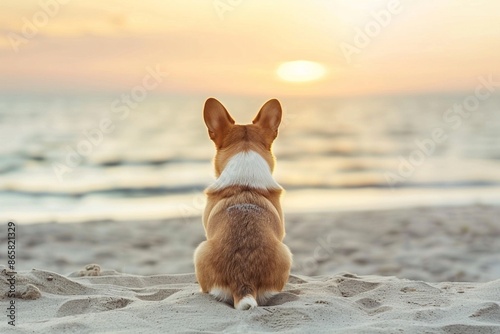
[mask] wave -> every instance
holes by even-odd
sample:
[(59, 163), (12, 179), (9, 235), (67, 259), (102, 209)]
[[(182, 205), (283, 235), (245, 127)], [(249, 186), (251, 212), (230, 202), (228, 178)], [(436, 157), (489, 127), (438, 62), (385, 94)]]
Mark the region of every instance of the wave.
[[(12, 195), (18, 196), (39, 197), (57, 197), (77, 199), (81, 199), (88, 196), (121, 197), (127, 198), (142, 197), (151, 197), (167, 195), (178, 195), (185, 194), (202, 193), (208, 184), (194, 184), (192, 185), (183, 185), (168, 187), (121, 187), (89, 191), (75, 192), (27, 190), (8, 190), (0, 191), (0, 197)], [(321, 190), (376, 189), (389, 189), (393, 188), (402, 189), (430, 189), (434, 188), (438, 189), (453, 188), (488, 187), (500, 187), (500, 182), (476, 181), (469, 182), (437, 182), (415, 183), (405, 183), (392, 186), (384, 182), (375, 183), (377, 182), (359, 184), (335, 185), (330, 185), (322, 184), (318, 185), (304, 184), (294, 184), (280, 183), (287, 193), (300, 190)]]

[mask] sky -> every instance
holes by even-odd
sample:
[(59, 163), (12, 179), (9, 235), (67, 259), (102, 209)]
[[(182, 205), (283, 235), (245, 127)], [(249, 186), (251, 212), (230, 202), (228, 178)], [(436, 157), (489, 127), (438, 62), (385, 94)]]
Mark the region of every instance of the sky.
[[(167, 76), (156, 89), (157, 93), (188, 94), (225, 94), (244, 95), (341, 96), (448, 92), (474, 90), (479, 76), (500, 77), (500, 1), (484, 0), (399, 0), (273, 0), (106, 0), (2, 0), (0, 15), (0, 93), (111, 93), (129, 90), (140, 84), (150, 68), (160, 68)], [(283, 75), (278, 69), (285, 63), (299, 60), (313, 62), (316, 73), (306, 67), (293, 68)], [(297, 73), (306, 76), (298, 81)]]

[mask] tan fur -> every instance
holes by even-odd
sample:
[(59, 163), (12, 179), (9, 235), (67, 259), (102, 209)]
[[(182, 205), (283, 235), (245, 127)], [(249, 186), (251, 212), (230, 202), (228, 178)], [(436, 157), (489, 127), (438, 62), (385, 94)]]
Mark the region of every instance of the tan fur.
[[(208, 293), (214, 288), (230, 292), (236, 308), (241, 299), (249, 295), (262, 304), (271, 293), (281, 291), (288, 279), (292, 260), (292, 256), (287, 246), (282, 243), (285, 233), (284, 221), (280, 203), (281, 188), (267, 189), (257, 189), (250, 186), (232, 185), (216, 191), (207, 190), (207, 203), (203, 218), (203, 223), (207, 240), (201, 243), (195, 251), (194, 258), (197, 279), (203, 292)], [(264, 105), (251, 125), (237, 125), (221, 104), (216, 99), (208, 99), (205, 105), (204, 118), (211, 138), (214, 142), (217, 150), (214, 162), (217, 177), (221, 174), (228, 161), (236, 154), (250, 150), (255, 151), (265, 159), (272, 171), (274, 167), (274, 158), (271, 152), (271, 145), (277, 135), (277, 131), (281, 117), (281, 108), (277, 100), (272, 100)]]

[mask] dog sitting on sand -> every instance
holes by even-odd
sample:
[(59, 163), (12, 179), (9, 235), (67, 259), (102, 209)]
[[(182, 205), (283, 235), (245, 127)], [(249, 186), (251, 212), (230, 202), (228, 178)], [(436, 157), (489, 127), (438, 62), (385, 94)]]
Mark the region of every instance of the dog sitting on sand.
[(209, 136), (216, 146), (216, 153), (214, 161), (216, 181), (206, 189), (207, 202), (203, 217), (203, 223), (207, 239), (198, 246), (194, 255), (196, 276), (203, 292), (211, 294), (219, 300), (232, 303), (236, 309), (247, 310), (266, 303), (272, 296), (282, 290), (288, 279), (292, 261), (292, 255), (289, 249), (283, 242), (285, 231), (283, 215), (280, 204), (281, 187), (273, 178), (272, 173), (275, 163), (271, 148), (273, 142), (277, 136), (282, 114), (280, 103), (275, 98), (265, 103), (251, 124), (245, 125), (236, 124), (223, 105), (215, 99), (209, 98), (205, 104), (203, 113)]

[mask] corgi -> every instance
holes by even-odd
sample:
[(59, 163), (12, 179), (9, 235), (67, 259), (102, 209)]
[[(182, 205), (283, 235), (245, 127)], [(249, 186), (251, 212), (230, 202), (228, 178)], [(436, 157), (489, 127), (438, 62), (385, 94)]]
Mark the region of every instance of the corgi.
[(245, 310), (265, 304), (274, 295), (283, 289), (288, 279), (292, 262), (292, 255), (289, 249), (283, 242), (285, 235), (284, 219), (280, 203), (280, 196), (283, 190), (272, 176), (275, 161), (270, 147), (277, 136), (282, 114), (281, 105), (275, 98), (264, 104), (250, 125), (237, 125), (224, 106), (214, 98), (210, 98), (205, 102), (203, 114), (208, 133), (216, 148), (214, 162), (216, 181), (206, 189), (207, 202), (203, 216), (203, 222), (206, 238), (196, 249), (194, 255), (195, 273), (202, 292), (211, 294), (217, 299), (234, 305), (234, 309)]

